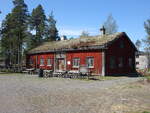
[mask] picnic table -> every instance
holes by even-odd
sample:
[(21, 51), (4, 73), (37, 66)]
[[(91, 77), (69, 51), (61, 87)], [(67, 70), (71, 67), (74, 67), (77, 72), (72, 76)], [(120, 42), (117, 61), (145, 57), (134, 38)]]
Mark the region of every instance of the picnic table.
[(35, 69), (33, 68), (30, 68), (28, 69), (25, 70), (29, 73), (27, 74), (33, 74)]
[(81, 75), (80, 74), (79, 70), (72, 70), (68, 71), (68, 77), (71, 78), (77, 78)]
[(68, 71), (61, 70), (57, 70), (53, 73), (53, 77), (66, 77), (67, 75), (66, 76), (67, 72)]
[(52, 77), (53, 70), (44, 70), (44, 77)]

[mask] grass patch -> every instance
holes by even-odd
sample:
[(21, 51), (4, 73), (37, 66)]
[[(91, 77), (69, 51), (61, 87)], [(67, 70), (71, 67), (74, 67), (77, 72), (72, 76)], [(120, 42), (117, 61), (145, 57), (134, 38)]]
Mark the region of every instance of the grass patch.
[(133, 111), (131, 112), (126, 112), (129, 113), (150, 113), (150, 111), (135, 111), (137, 112)]
[(85, 77), (86, 78), (76, 78), (72, 80), (77, 80), (90, 81), (100, 81), (113, 80), (118, 79), (123, 77), (119, 77), (109, 76), (90, 76), (89, 78)]
[(20, 73), (16, 73), (4, 72), (5, 73), (1, 72), (0, 75), (1, 76), (21, 76), (26, 74)]
[(150, 113), (150, 111), (148, 112), (149, 111), (145, 111), (141, 113)]
[(131, 84), (124, 87), (125, 88), (133, 89), (142, 88), (142, 85), (140, 84)]

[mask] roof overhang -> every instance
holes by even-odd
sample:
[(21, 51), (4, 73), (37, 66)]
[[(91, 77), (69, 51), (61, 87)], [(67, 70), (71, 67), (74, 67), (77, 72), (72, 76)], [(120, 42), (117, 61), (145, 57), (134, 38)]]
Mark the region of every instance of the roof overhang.
[(28, 55), (37, 54), (49, 53), (62, 52), (68, 52), (81, 51), (85, 51), (98, 50), (103, 50), (107, 49), (106, 45), (98, 45), (94, 46), (88, 46), (77, 48), (71, 48), (57, 49), (49, 50), (43, 51), (45, 50), (30, 52), (32, 53), (27, 53)]

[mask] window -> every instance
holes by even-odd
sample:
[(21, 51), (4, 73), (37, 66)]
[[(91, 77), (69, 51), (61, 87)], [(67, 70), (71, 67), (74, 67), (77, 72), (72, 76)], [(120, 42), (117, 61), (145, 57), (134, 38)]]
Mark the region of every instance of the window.
[(47, 61), (47, 66), (52, 66), (52, 59), (48, 58)]
[(136, 62), (136, 65), (140, 64), (138, 63), (140, 62)]
[(40, 60), (40, 66), (44, 66), (44, 59), (42, 57)]
[(120, 68), (123, 67), (123, 58), (121, 56), (119, 59), (119, 64), (118, 65)]
[(129, 63), (129, 67), (130, 67), (134, 66), (132, 64), (132, 58), (129, 58), (128, 63)]
[(74, 68), (78, 68), (80, 64), (80, 59), (78, 58), (74, 58), (73, 61), (73, 66)]
[(87, 57), (86, 62), (86, 66), (87, 64), (88, 68), (94, 68), (94, 58), (92, 57)]
[(124, 48), (124, 42), (122, 41), (120, 41), (120, 48)]
[(116, 67), (115, 57), (113, 56), (111, 56), (110, 59), (110, 68), (113, 69)]
[(31, 57), (29, 60), (29, 64), (32, 65), (33, 63), (33, 61)]
[(136, 58), (139, 58), (139, 55), (136, 55)]

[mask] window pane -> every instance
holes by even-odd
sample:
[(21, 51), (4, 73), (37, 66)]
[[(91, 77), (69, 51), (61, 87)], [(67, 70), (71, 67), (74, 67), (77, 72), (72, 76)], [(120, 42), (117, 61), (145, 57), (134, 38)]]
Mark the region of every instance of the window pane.
[(47, 60), (47, 65), (50, 66), (52, 65), (51, 60), (49, 57)]
[(124, 42), (122, 41), (120, 41), (120, 48), (124, 48)]
[(121, 56), (119, 59), (119, 65), (117, 66), (122, 67), (123, 67), (123, 58)]
[(88, 57), (86, 60), (86, 64), (89, 68), (93, 68), (94, 66), (94, 58), (92, 57)]
[(42, 57), (40, 60), (40, 65), (44, 65), (44, 59)]
[(33, 60), (31, 58), (29, 61), (30, 66), (31, 65), (33, 64)]
[(116, 67), (116, 63), (115, 58), (116, 57), (112, 56), (110, 58), (110, 68), (113, 69)]
[(80, 63), (80, 59), (78, 58), (74, 58), (73, 61), (73, 67), (79, 67)]
[(132, 67), (132, 58), (129, 58), (129, 66)]

